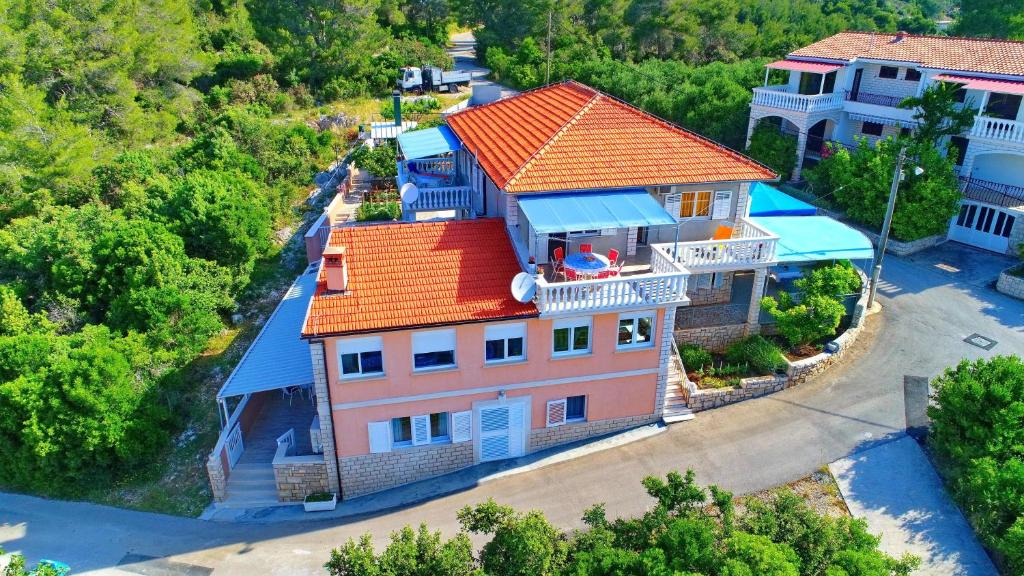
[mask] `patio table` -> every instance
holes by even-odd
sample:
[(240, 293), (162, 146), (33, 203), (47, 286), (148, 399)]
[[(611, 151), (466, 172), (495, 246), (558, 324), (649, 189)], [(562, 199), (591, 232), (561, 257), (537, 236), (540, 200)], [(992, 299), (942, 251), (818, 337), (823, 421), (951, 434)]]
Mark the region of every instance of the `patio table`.
[(563, 263), (565, 268), (573, 270), (578, 277), (586, 279), (595, 278), (601, 273), (609, 270), (611, 264), (607, 257), (599, 254), (578, 252), (566, 256)]

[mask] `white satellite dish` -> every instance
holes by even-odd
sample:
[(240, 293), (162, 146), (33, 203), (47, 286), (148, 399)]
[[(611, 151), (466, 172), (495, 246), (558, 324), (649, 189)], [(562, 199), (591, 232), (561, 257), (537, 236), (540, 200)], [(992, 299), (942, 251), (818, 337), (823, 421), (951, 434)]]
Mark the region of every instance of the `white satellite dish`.
[(531, 274), (524, 272), (519, 272), (513, 279), (511, 285), (511, 291), (514, 299), (522, 303), (531, 302), (535, 296), (537, 287), (535, 279)]
[(408, 182), (402, 186), (400, 190), (400, 196), (404, 204), (412, 204), (418, 199), (419, 193), (418, 187), (413, 182)]

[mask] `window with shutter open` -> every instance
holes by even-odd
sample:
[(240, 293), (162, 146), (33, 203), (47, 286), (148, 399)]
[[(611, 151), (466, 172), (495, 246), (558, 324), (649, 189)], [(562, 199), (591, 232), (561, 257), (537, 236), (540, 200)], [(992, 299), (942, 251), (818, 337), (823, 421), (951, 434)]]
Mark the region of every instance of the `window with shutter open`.
[(731, 214), (732, 191), (724, 190), (724, 191), (715, 191), (711, 218), (715, 220), (729, 219)]
[(566, 399), (547, 401), (546, 418), (546, 427), (552, 427), (561, 425), (566, 422)]
[(411, 417), (412, 425), (412, 445), (421, 445), (430, 443), (431, 439), (430, 428), (430, 415), (420, 415)]
[(371, 453), (383, 453), (391, 451), (391, 441), (390, 432), (391, 424), (386, 421), (382, 422), (369, 422), (368, 427), (369, 445)]

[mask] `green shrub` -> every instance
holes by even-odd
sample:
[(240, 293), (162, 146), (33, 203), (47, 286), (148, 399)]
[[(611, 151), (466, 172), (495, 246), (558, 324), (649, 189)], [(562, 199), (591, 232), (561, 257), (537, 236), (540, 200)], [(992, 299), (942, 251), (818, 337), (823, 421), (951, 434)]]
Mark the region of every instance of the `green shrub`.
[(792, 347), (810, 344), (835, 334), (845, 312), (844, 306), (836, 299), (819, 295), (808, 296), (798, 305), (794, 304), (790, 295), (782, 292), (778, 300), (772, 297), (764, 297), (761, 302), (761, 307), (775, 319), (778, 332), (783, 336)]
[(779, 174), (783, 180), (788, 180), (796, 165), (796, 157), (797, 141), (795, 137), (781, 133), (778, 127), (766, 122), (760, 122), (753, 131), (747, 151), (751, 157), (766, 165)]
[(352, 152), (350, 159), (360, 170), (364, 170), (378, 177), (397, 177), (397, 150), (393, 144), (379, 144), (373, 148), (366, 146), (361, 146)]
[(379, 221), (396, 220), (401, 217), (401, 207), (399, 203), (395, 201), (387, 201), (385, 202), (365, 202), (358, 207), (356, 215), (357, 221)]
[(710, 352), (698, 345), (694, 344), (683, 344), (679, 349), (679, 354), (685, 369), (693, 371), (700, 369), (711, 364), (712, 360), (712, 356)]
[(817, 267), (803, 277), (794, 282), (795, 287), (806, 296), (817, 295), (833, 297), (856, 293), (861, 290), (861, 278), (857, 271), (849, 261), (840, 261), (835, 263)]
[(781, 351), (777, 345), (759, 335), (753, 335), (731, 344), (726, 351), (725, 358), (731, 363), (745, 364), (754, 372), (767, 375), (785, 367), (786, 363)]
[(1024, 574), (1024, 450), (1024, 362), (1017, 356), (998, 356), (989, 360), (963, 361), (933, 381), (935, 404), (927, 410), (932, 422), (929, 440), (954, 497), (975, 528), (984, 544), (1005, 554), (1008, 574)]

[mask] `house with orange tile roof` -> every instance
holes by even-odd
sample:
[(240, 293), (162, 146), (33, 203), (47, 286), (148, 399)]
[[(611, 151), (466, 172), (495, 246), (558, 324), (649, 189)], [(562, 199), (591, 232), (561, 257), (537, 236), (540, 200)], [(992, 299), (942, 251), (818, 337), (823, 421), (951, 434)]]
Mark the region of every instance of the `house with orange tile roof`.
[[(948, 238), (1000, 253), (1015, 253), (1017, 245), (1024, 241), (1024, 67), (1024, 42), (990, 39), (916, 35), (901, 32), (893, 34), (843, 32), (794, 51), (784, 59), (766, 65), (765, 85), (754, 89), (747, 140), (759, 122), (769, 122), (797, 138), (797, 166), (791, 178), (800, 181), (802, 169), (819, 161), (829, 142), (851, 147), (860, 138), (871, 142), (915, 130), (914, 111), (898, 106), (905, 98), (920, 95), (932, 84), (946, 82), (961, 86), (957, 96), (963, 105), (978, 111), (973, 125), (952, 140), (958, 153), (956, 163), (964, 197), (959, 214), (950, 223)], [(769, 85), (770, 71), (783, 70), (787, 76), (785, 82)]]
[(311, 492), (326, 491), (352, 498), (483, 463), (516, 458), (546, 448), (648, 424), (691, 419), (676, 342), (698, 342), (719, 352), (732, 341), (760, 330), (760, 305), (770, 268), (785, 260), (778, 250), (801, 262), (816, 259), (809, 251), (782, 244), (780, 237), (750, 216), (750, 186), (777, 178), (772, 171), (747, 157), (577, 82), (559, 83), (449, 115), (444, 125), (398, 135), (402, 221), (329, 225), (309, 232), (311, 265), (290, 290), (218, 393), (223, 431), (207, 463), (215, 498), (224, 506), (248, 507), (300, 500)]

